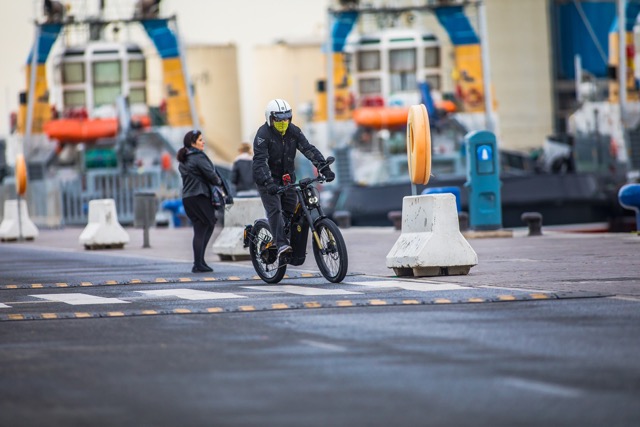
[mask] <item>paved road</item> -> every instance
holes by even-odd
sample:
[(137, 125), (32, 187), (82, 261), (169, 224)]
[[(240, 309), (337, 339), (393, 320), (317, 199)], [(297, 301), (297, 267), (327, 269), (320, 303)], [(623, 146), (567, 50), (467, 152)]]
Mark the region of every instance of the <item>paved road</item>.
[(212, 275), (190, 274), (189, 229), (151, 230), (152, 249), (141, 249), (141, 231), (131, 230), (132, 243), (120, 251), (84, 251), (76, 242), (81, 229), (44, 230), (36, 242), (0, 245), (0, 405), (0, 425), (133, 425), (137, 426), (262, 425), (488, 425), (497, 426), (530, 425), (623, 426), (640, 425), (640, 366), (637, 355), (640, 350), (640, 267), (636, 259), (640, 238), (630, 235), (546, 233), (542, 238), (526, 238), (520, 230), (513, 239), (471, 239), (481, 263), (469, 275), (405, 280), (397, 278), (384, 265), (384, 257), (399, 234), (394, 229), (345, 229), (350, 255), (350, 273), (342, 284), (330, 284), (320, 277), (312, 261), (295, 270), (277, 287), (257, 281), (249, 262), (215, 263)]

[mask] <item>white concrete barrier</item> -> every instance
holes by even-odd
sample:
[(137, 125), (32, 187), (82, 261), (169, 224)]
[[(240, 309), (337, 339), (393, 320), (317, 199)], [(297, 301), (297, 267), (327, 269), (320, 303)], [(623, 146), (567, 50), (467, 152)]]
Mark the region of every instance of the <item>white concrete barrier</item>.
[(455, 195), (446, 193), (407, 197), (403, 198), (402, 221), (402, 231), (400, 236), (386, 258), (386, 264), (388, 268), (392, 268), (397, 276), (420, 276), (461, 275), (468, 274), (471, 268), (478, 263), (477, 255), (459, 230)]
[(234, 203), (229, 210), (225, 211), (224, 223), (224, 227), (213, 244), (212, 249), (214, 253), (219, 255), (222, 260), (237, 260), (249, 258), (249, 249), (243, 247), (244, 227), (249, 224), (253, 224), (256, 219), (262, 218), (266, 218), (266, 216), (262, 202), (258, 196), (253, 198), (235, 198)]
[(116, 206), (114, 199), (98, 199), (89, 201), (88, 223), (79, 238), (80, 244), (84, 245), (86, 249), (111, 248), (122, 248), (127, 243), (129, 243), (129, 235), (118, 222)]
[(4, 214), (2, 222), (0, 225), (0, 240), (5, 241), (13, 241), (17, 240), (21, 237), (28, 240), (32, 240), (39, 235), (38, 229), (29, 217), (27, 205), (25, 199), (20, 199), (20, 209), (18, 209), (18, 200), (5, 200), (4, 207)]

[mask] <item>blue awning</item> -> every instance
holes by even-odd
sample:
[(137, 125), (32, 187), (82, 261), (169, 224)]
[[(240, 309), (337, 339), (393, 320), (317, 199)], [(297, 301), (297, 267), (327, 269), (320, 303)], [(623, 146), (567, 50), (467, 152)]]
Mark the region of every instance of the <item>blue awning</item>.
[(145, 20), (141, 21), (142, 24), (149, 36), (152, 40), (161, 58), (165, 59), (179, 57), (179, 52), (178, 41), (174, 33), (169, 27), (167, 19), (156, 19), (152, 20)]
[(454, 46), (462, 45), (479, 44), (479, 39), (464, 12), (462, 6), (451, 6), (449, 7), (440, 7), (435, 9), (435, 13), (439, 21), (447, 32)]
[(354, 25), (358, 18), (358, 11), (347, 11), (345, 12), (341, 12), (335, 15), (332, 31), (332, 52), (343, 52), (346, 40)]
[[(38, 43), (37, 64), (45, 64), (53, 46), (61, 30), (63, 25), (58, 23), (54, 24), (42, 24), (40, 27), (40, 33)], [(28, 56), (27, 64), (31, 64), (33, 51), (33, 46)]]

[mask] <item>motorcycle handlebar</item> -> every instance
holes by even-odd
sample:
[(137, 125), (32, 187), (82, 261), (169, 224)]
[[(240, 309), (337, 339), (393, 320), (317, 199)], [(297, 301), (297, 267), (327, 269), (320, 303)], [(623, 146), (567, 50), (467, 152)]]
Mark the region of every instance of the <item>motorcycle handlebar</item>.
[(291, 188), (301, 188), (309, 186), (315, 182), (323, 183), (327, 180), (323, 175), (319, 174), (316, 178), (308, 178), (300, 180), (298, 183), (293, 183), (286, 185), (281, 186), (278, 190), (277, 194), (281, 194), (283, 193)]

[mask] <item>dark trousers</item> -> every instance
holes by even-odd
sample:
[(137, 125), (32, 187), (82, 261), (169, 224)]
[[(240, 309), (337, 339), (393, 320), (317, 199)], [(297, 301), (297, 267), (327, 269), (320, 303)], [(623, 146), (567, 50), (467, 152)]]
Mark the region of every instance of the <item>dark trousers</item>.
[(284, 232), (284, 222), (282, 212), (293, 213), (297, 204), (297, 197), (294, 190), (290, 190), (281, 195), (271, 195), (267, 192), (265, 187), (260, 186), (258, 189), (262, 202), (266, 212), (271, 232), (275, 243), (278, 248), (289, 244), (287, 237)]
[(194, 232), (193, 242), (194, 266), (198, 268), (202, 268), (206, 265), (204, 257), (206, 248), (213, 233), (216, 222), (215, 210), (209, 197), (202, 195), (187, 197), (183, 199), (183, 204), (187, 217), (192, 221)]

